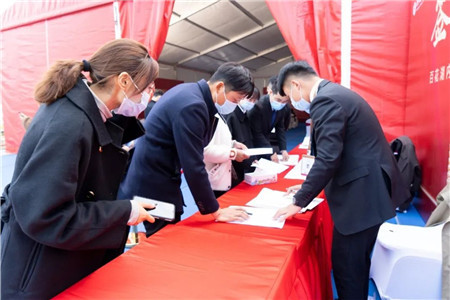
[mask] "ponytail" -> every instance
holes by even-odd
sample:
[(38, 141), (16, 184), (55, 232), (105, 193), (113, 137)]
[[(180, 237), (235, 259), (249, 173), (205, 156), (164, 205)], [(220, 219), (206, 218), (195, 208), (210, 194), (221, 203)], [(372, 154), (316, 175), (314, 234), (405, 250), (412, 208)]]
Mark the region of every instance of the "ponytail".
[(83, 69), (83, 63), (72, 60), (59, 60), (45, 73), (43, 78), (36, 86), (34, 95), (37, 102), (45, 104), (50, 104), (54, 102), (59, 98), (65, 95), (68, 91), (74, 87)]
[(38, 83), (35, 89), (35, 97), (36, 101), (46, 104), (51, 104), (59, 98), (65, 95), (68, 91), (74, 87), (79, 77), (82, 76), (82, 71), (88, 72), (92, 84), (96, 84), (100, 87), (107, 87), (111, 77), (118, 75), (122, 72), (127, 72), (140, 88), (144, 89), (154, 81), (158, 75), (159, 71), (158, 63), (149, 56), (147, 48), (136, 41), (128, 39), (117, 39), (109, 42), (104, 45), (93, 54), (89, 61), (84, 60), (80, 62), (73, 60), (61, 60), (56, 62), (45, 74), (41, 82)]

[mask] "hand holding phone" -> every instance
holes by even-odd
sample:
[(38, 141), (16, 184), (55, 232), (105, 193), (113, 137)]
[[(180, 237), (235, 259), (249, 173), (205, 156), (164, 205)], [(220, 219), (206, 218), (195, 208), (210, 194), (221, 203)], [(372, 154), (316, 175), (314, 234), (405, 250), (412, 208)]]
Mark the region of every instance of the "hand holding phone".
[(173, 221), (175, 218), (175, 206), (174, 204), (161, 201), (147, 198), (138, 196), (134, 196), (133, 199), (139, 202), (146, 202), (150, 203), (154, 205), (154, 208), (148, 209), (147, 210), (149, 214), (155, 218), (164, 220), (169, 221)]

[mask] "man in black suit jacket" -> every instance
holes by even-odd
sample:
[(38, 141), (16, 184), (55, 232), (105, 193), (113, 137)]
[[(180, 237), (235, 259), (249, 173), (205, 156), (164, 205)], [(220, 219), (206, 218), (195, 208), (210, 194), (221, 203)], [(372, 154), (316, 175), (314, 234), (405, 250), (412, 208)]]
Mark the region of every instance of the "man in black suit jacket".
[[(253, 138), (251, 130), (250, 121), (247, 114), (253, 109), (261, 94), (255, 85), (252, 96), (248, 99), (242, 99), (238, 105), (232, 113), (225, 116), (226, 121), (232, 136), (232, 139), (245, 145), (249, 148), (253, 148)], [(250, 166), (255, 159), (253, 156), (241, 162), (234, 160), (233, 159), (232, 164), (236, 174), (232, 179), (232, 188), (244, 180), (245, 173), (254, 171), (254, 168)]]
[(275, 217), (284, 219), (293, 215), (313, 200), (324, 188), (334, 223), (332, 253), (332, 265), (339, 299), (367, 299), (371, 251), (375, 242), (380, 225), (386, 220), (395, 216), (395, 209), (408, 195), (408, 190), (402, 181), (398, 167), (376, 116), (366, 101), (356, 93), (340, 85), (319, 78), (314, 70), (304, 60), (287, 64), (279, 72), (279, 87), (282, 95), (289, 95), (294, 108), (310, 112), (313, 125), (311, 136), (311, 152), (315, 157), (315, 161), (304, 183), (300, 186), (291, 187), (298, 190), (293, 199), (294, 203), (278, 211)]
[[(277, 153), (280, 152), (283, 156), (283, 160), (288, 160), (289, 156), (286, 149), (286, 130), (288, 129), (290, 118), (290, 108), (287, 104), (290, 99), (286, 96), (280, 96), (277, 84), (277, 76), (273, 76), (269, 79), (268, 88), (267, 86), (268, 95), (263, 96), (258, 102), (252, 110), (248, 113), (252, 131), (254, 147), (264, 147), (273, 148), (273, 154), (269, 157), (273, 161), (278, 162), (278, 158)], [(271, 140), (271, 132), (275, 127), (275, 138)]]
[[(196, 83), (185, 83), (176, 86), (165, 93), (150, 112), (144, 123), (145, 136), (137, 140), (133, 157), (127, 175), (121, 184), (119, 192), (119, 199), (129, 199), (136, 195), (172, 203), (176, 206), (176, 222), (180, 220), (184, 203), (180, 186), (182, 169), (191, 192), (201, 214), (211, 214), (218, 221), (242, 220), (248, 218), (244, 210), (229, 208), (221, 209), (211, 188), (203, 159), (204, 148), (209, 142), (214, 132), (217, 118), (214, 117), (217, 112), (224, 114), (232, 112), (238, 102), (253, 92), (253, 79), (247, 68), (234, 63), (225, 63), (218, 68), (209, 81), (201, 80)], [(147, 237), (164, 227), (168, 222), (156, 219), (155, 223), (145, 223)], [(230, 151), (230, 158), (237, 153)]]
[(156, 89), (151, 100), (148, 104), (144, 111), (144, 118), (146, 118), (149, 114), (151, 110), (156, 103), (161, 97), (164, 93), (164, 91), (160, 89)]

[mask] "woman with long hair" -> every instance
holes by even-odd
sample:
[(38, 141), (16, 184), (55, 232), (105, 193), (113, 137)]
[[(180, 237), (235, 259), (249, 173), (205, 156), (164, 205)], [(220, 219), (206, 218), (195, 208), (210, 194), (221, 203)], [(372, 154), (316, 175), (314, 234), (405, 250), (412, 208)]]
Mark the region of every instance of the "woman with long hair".
[(143, 221), (155, 222), (153, 218), (146, 212), (145, 208), (153, 208), (151, 204), (127, 200), (116, 200), (117, 191), (128, 160), (128, 154), (121, 146), (143, 134), (143, 128), (135, 117), (144, 110), (151, 96), (159, 69), (157, 62), (150, 57), (146, 48), (138, 42), (126, 38), (105, 43), (89, 60), (77, 61), (71, 60), (57, 61), (45, 74), (35, 91), (35, 99), (41, 104), (24, 137), (17, 155), (13, 179), (3, 194), (2, 215), (3, 227), (1, 239), (2, 244), (1, 287), (2, 299), (32, 299), (51, 298), (122, 253), (126, 241), (129, 225), (135, 225)]

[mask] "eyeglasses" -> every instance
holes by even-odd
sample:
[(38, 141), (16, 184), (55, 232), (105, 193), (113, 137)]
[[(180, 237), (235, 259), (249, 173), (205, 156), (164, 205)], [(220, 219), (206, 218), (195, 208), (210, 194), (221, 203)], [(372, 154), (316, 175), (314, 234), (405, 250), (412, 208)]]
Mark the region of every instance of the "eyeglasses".
[[(150, 98), (154, 96), (153, 95), (155, 91), (155, 85), (154, 81), (152, 81), (143, 92), (147, 92), (150, 96)], [(133, 84), (139, 92), (140, 89), (131, 77), (130, 78)]]

